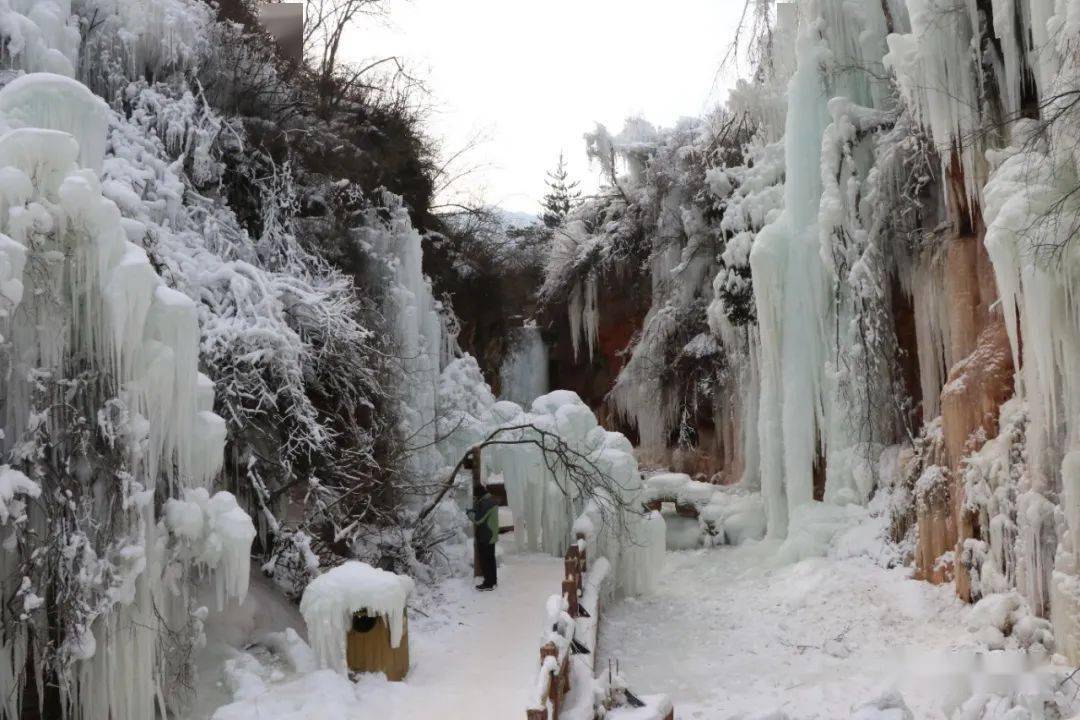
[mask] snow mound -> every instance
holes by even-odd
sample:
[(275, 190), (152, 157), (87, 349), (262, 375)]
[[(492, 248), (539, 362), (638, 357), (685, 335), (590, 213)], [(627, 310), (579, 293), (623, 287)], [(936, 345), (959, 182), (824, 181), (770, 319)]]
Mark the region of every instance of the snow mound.
[(310, 643), (315, 652), (320, 666), (344, 673), (346, 668), (345, 659), (347, 633), (354, 613), (365, 609), (370, 614), (384, 617), (390, 625), (392, 647), (399, 647), (403, 632), (406, 602), (414, 587), (412, 579), (379, 569), (358, 561), (350, 561), (328, 571), (307, 585), (299, 608), (307, 625)]
[(837, 537), (867, 518), (868, 514), (866, 508), (854, 504), (838, 506), (817, 502), (811, 502), (792, 508), (790, 516), (790, 523), (787, 537), (777, 552), (777, 559), (781, 562), (796, 562), (813, 557), (822, 557), (827, 555)]
[(646, 496), (649, 500), (666, 499), (675, 499), (681, 490), (691, 482), (690, 476), (683, 473), (659, 473), (648, 477), (645, 484), (646, 488)]
[(991, 650), (1019, 649), (1044, 651), (1048, 654), (1054, 650), (1054, 639), (1050, 622), (1034, 615), (1020, 594), (1016, 592), (990, 594), (977, 602), (968, 617), (967, 628), (981, 643)]
[(738, 545), (751, 540), (761, 540), (766, 534), (766, 519), (763, 499), (760, 493), (739, 493), (728, 490), (713, 493), (711, 501), (700, 512), (700, 519), (706, 523), (714, 538), (714, 544), (723, 544)]

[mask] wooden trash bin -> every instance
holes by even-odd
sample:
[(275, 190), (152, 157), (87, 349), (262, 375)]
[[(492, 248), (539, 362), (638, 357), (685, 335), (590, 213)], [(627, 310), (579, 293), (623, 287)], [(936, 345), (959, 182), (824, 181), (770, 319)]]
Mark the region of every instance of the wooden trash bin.
[(349, 670), (364, 673), (384, 673), (390, 681), (402, 681), (406, 677), (409, 667), (409, 651), (407, 610), (403, 610), (402, 627), (402, 635), (398, 647), (392, 647), (390, 626), (386, 618), (380, 615), (372, 616), (365, 611), (356, 612), (353, 616), (352, 626), (348, 634), (346, 648), (346, 659)]

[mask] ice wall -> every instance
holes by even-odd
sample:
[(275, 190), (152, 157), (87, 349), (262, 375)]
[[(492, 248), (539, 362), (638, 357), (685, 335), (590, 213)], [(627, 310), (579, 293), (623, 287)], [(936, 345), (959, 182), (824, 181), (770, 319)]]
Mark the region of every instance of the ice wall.
[[(30, 73), (0, 89), (0, 116), (8, 130), (0, 139), (0, 163), (5, 201), (2, 217), (6, 349), (10, 361), (5, 381), (3, 450), (37, 474), (45, 469), (32, 447), (83, 465), (66, 495), (90, 514), (56, 539), (94, 553), (88, 535), (99, 522), (114, 529), (99, 541), (98, 580), (87, 579), (82, 602), (93, 599), (92, 607), (72, 614), (33, 613), (26, 617), (41, 637), (56, 631), (71, 667), (63, 694), (75, 717), (146, 718), (161, 704), (159, 643), (167, 622), (185, 623), (188, 579), (197, 564), (216, 577), (220, 602), (245, 596), (253, 525), (227, 492), (210, 496), (207, 488), (221, 468), (225, 422), (204, 405), (195, 406), (199, 329), (193, 301), (165, 286), (142, 249), (125, 238), (117, 206), (103, 196), (96, 168), (101, 166), (108, 109), (79, 82), (56, 75)], [(51, 509), (36, 506), (10, 528), (0, 558), (8, 579), (50, 534), (24, 535), (26, 528), (46, 529), (57, 519)], [(92, 465), (70, 424), (94, 417), (115, 454), (114, 501), (94, 500), (95, 487), (109, 477), (109, 464)], [(18, 678), (26, 627), (6, 620), (0, 675)], [(182, 511), (169, 499), (161, 516), (155, 501), (179, 493), (201, 493), (201, 505)], [(45, 493), (63, 492), (48, 475), (38, 477)], [(76, 581), (59, 569), (58, 590)], [(21, 582), (34, 584), (33, 572)]]
[(410, 446), (420, 449), (410, 455), (409, 463), (416, 478), (425, 478), (440, 469), (442, 460), (437, 447), (439, 437), (437, 430), (440, 420), (437, 403), (441, 373), (455, 355), (454, 338), (447, 328), (441, 305), (433, 296), (431, 282), (422, 271), (422, 237), (412, 225), (407, 208), (399, 198), (387, 193), (384, 199), (387, 208), (370, 210), (366, 225), (361, 229), (362, 241), (386, 264), (390, 303), (387, 313), (392, 322), (402, 367), (403, 413), (408, 425), (406, 432)]
[[(884, 121), (874, 104), (886, 102), (887, 94), (850, 68), (880, 66), (885, 29), (880, 3), (800, 2), (800, 28), (796, 48), (796, 69), (788, 88), (787, 124), (783, 139), (785, 176), (783, 211), (755, 235), (749, 255), (758, 323), (761, 395), (757, 419), (761, 482), (772, 536), (784, 537), (792, 508), (854, 487), (848, 458), (856, 445), (876, 439), (852, 419), (860, 409), (853, 403), (845, 367), (852, 350), (866, 344), (856, 336), (860, 328), (852, 310), (860, 289), (853, 282), (865, 261), (851, 240), (865, 242), (865, 229), (849, 237), (837, 229), (864, 221), (858, 194), (867, 181), (865, 168), (852, 160), (860, 142)], [(828, 474), (826, 487), (815, 487), (815, 468), (823, 466)]]
[[(0, 477), (0, 538), (0, 596), (18, 601), (0, 609), (0, 717), (20, 718), (23, 693), (32, 682), (40, 699), (49, 680), (68, 718), (151, 718), (175, 700), (173, 682), (183, 668), (184, 649), (197, 639), (199, 616), (189, 593), (198, 577), (211, 577), (220, 603), (244, 599), (254, 526), (229, 493), (210, 491), (224, 459), (225, 422), (213, 412), (213, 384), (198, 373), (199, 325), (194, 302), (164, 285), (143, 248), (129, 239), (118, 205), (106, 197), (101, 179), (113, 111), (73, 77), (79, 65), (79, 22), (68, 2), (13, 0), (0, 3), (0, 30), (6, 67), (24, 73), (0, 89), (0, 355), (3, 359), (2, 447), (6, 460), (23, 467), (25, 474), (4, 465)], [(79, 5), (123, 14), (137, 3)]]

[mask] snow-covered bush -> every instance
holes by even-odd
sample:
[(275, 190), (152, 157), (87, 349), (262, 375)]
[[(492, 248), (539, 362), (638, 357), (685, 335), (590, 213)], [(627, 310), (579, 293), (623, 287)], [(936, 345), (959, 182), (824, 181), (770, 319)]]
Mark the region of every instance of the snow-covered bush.
[[(726, 201), (733, 184), (722, 175), (725, 167), (743, 157), (740, 148), (754, 130), (743, 117), (720, 112), (703, 120), (683, 120), (674, 128), (658, 130), (640, 119), (628, 120), (622, 132), (614, 136), (601, 126), (587, 137), (590, 156), (597, 161), (607, 186), (603, 195), (581, 205), (555, 233), (540, 298), (548, 307), (564, 307), (576, 356), (586, 363), (595, 355), (604, 295), (651, 290), (652, 301), (607, 401), (614, 411), (640, 434), (643, 448), (656, 455), (672, 446), (697, 446), (699, 425), (712, 424), (720, 412), (719, 397), (733, 377), (723, 344), (710, 333), (707, 309), (714, 296), (713, 277), (728, 264), (721, 256), (734, 235), (723, 226)], [(732, 285), (733, 296), (748, 297), (748, 272), (740, 289)], [(747, 310), (745, 303), (732, 314)], [(734, 265), (737, 253), (728, 258)]]

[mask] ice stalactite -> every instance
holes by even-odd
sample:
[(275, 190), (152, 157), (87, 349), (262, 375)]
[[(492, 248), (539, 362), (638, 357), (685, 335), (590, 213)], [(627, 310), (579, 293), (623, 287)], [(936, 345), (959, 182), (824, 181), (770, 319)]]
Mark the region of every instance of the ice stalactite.
[(574, 286), (568, 306), (569, 319), (571, 331), (571, 337), (575, 358), (583, 353), (580, 342), (585, 341), (588, 359), (592, 359), (595, 349), (599, 324), (599, 316), (597, 280), (593, 274), (589, 274)]
[(5, 51), (9, 63), (27, 72), (48, 72), (73, 77), (78, 60), (80, 37), (78, 26), (71, 21), (71, 9), (69, 0), (9, 0), (0, 5), (0, 32), (7, 40)]
[[(1074, 198), (1078, 181), (1075, 149), (1079, 119), (1064, 98), (1076, 92), (1076, 48), (1078, 27), (1072, 12), (1057, 2), (1057, 14), (1048, 17), (1046, 42), (1038, 51), (1040, 91), (1044, 98), (1041, 121), (1021, 120), (1012, 125), (1009, 149), (989, 154), (994, 168), (985, 189), (986, 247), (992, 261), (1017, 374), (1017, 391), (1027, 402), (1030, 420), (1027, 433), (1027, 463), (1032, 491), (1027, 514), (1034, 520), (1022, 529), (1018, 545), (1026, 575), (1022, 588), (1032, 604), (1043, 610), (1048, 595), (1057, 643), (1072, 659), (1080, 657), (1080, 630), (1073, 619), (1080, 608), (1080, 564), (1077, 560), (1077, 477), (1075, 457), (1080, 444), (1080, 319), (1080, 252), (1073, 236), (1080, 210)], [(1060, 539), (1055, 536), (1051, 499), (1060, 493), (1066, 531)], [(1033, 3), (1032, 15), (1048, 15), (1041, 3)], [(1057, 540), (1057, 553), (1051, 570), (1048, 556)]]
[[(911, 29), (910, 33), (897, 32), (888, 36), (889, 53), (884, 58), (884, 65), (892, 71), (904, 101), (934, 139), (942, 162), (941, 177), (959, 176), (963, 183), (958, 192), (950, 192), (955, 214), (965, 215), (971, 212), (966, 203), (978, 206), (986, 171), (979, 131), (982, 126), (980, 75), (977, 71), (971, 47), (980, 21), (973, 1), (958, 5), (950, 0), (907, 0)], [(967, 219), (961, 216), (952, 219), (959, 222)], [(945, 192), (948, 185), (942, 182), (941, 191)], [(958, 168), (950, 165), (956, 159)]]
[[(1080, 413), (1080, 305), (1075, 300), (1080, 283), (1080, 256), (1067, 235), (1077, 208), (1068, 197), (1075, 181), (1068, 169), (1071, 158), (1062, 157), (1035, 138), (1026, 141), (1035, 147), (1027, 152), (1009, 150), (986, 187), (988, 228), (985, 242), (994, 267), (1016, 365), (1021, 368), (1018, 378), (1030, 405), (1033, 425), (1030, 443), (1032, 464), (1039, 478), (1053, 477), (1061, 462), (1062, 450), (1080, 442), (1080, 430), (1074, 420)], [(1013, 131), (1020, 144), (1024, 142), (1021, 132)]]
[[(407, 209), (401, 199), (386, 193), (387, 210), (371, 210), (366, 226), (362, 230), (363, 239), (378, 257), (385, 258), (389, 284), (396, 345), (401, 358), (405, 396), (402, 409), (408, 422), (409, 445), (420, 449), (409, 458), (418, 477), (438, 470), (442, 463), (436, 446), (438, 421), (437, 400), (447, 329), (440, 303), (433, 296), (430, 279), (422, 272), (422, 236), (412, 225)], [(381, 219), (384, 213), (390, 217), (386, 220)]]
[(881, 208), (892, 206), (895, 181), (889, 170), (875, 166), (877, 151), (888, 157), (898, 138), (887, 134), (898, 120), (894, 94), (882, 77), (886, 32), (904, 27), (903, 13), (884, 15), (882, 3), (801, 2), (795, 71), (788, 87), (787, 127), (783, 136), (784, 197), (781, 211), (754, 235), (749, 254), (757, 321), (760, 392), (757, 417), (761, 483), (772, 537), (785, 537), (789, 513), (814, 499), (833, 503), (866, 502), (873, 488), (879, 453), (895, 434), (900, 410), (881, 400), (895, 373), (887, 355), (893, 343), (888, 288), (881, 285), (890, 277), (894, 260), (888, 233), (893, 222)]
[(87, 34), (77, 63), (78, 75), (96, 92), (106, 97), (112, 97), (126, 85), (125, 78), (145, 78), (152, 82), (163, 79), (173, 72), (194, 69), (209, 49), (214, 32), (214, 10), (206, 4), (184, 0), (67, 0), (73, 11), (85, 18), (94, 18), (94, 32)]
[(761, 449), (761, 484), (771, 536), (782, 537), (786, 534), (789, 509), (813, 500), (813, 468), (817, 461), (823, 416), (824, 362), (828, 300), (825, 272), (820, 258), (817, 225), (818, 203), (821, 195), (820, 162), (822, 138), (827, 122), (825, 81), (820, 71), (827, 58), (821, 23), (811, 14), (807, 14), (797, 44), (798, 66), (789, 86), (789, 106), (799, 110), (788, 114), (785, 138), (785, 204), (780, 216), (757, 235), (750, 254), (761, 346), (761, 397), (757, 430)]

